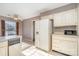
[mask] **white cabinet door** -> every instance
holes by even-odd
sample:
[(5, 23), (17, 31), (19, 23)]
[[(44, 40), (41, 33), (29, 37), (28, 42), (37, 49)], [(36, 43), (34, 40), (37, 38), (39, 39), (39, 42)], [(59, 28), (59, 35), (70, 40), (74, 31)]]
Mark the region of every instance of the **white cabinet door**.
[(58, 14), (54, 14), (54, 26), (62, 26), (62, 13), (56, 13)]
[(8, 48), (7, 47), (4, 47), (0, 48), (0, 56), (8, 56)]
[(77, 55), (77, 38), (71, 37), (58, 36), (55, 37), (54, 35), (52, 38), (52, 49), (66, 54), (71, 55)]
[[(73, 56), (76, 55), (77, 56), (77, 38), (74, 38), (74, 37), (67, 37), (65, 38), (66, 41), (65, 41), (65, 43), (63, 42), (65, 44), (66, 47), (63, 49), (63, 52), (65, 52), (66, 54), (73, 55)], [(66, 44), (65, 43), (66, 43)]]
[(66, 26), (71, 25), (77, 25), (77, 13), (76, 9), (72, 9), (72, 10), (65, 11), (63, 16), (65, 21), (64, 22)]
[(58, 13), (54, 14), (54, 25), (55, 27), (62, 26), (66, 26), (77, 25), (77, 13), (76, 9), (71, 9), (73, 10), (70, 10)]
[(6, 41), (4, 42), (0, 42), (0, 56), (7, 56), (8, 54), (8, 42)]
[(20, 56), (22, 51), (21, 50), (21, 44), (19, 43), (17, 44), (15, 44), (11, 46), (9, 46), (9, 56)]
[(39, 29), (40, 24), (39, 26), (40, 21), (38, 20), (39, 21), (35, 21), (35, 46), (38, 47), (39, 47), (39, 43), (41, 42), (39, 42), (40, 38), (40, 32), (39, 31), (40, 27)]

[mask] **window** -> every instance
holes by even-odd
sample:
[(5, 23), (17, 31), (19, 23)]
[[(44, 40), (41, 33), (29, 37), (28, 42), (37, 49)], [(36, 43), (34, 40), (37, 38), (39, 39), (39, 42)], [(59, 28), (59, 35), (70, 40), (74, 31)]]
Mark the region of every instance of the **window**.
[(5, 35), (8, 36), (12, 35), (16, 35), (16, 22), (14, 21), (5, 21)]

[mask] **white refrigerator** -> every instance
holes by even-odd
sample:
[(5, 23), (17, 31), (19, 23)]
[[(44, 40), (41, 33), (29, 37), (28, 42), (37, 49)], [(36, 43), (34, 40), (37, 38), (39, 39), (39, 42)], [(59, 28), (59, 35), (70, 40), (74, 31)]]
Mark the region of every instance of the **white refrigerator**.
[(42, 19), (44, 20), (39, 20), (35, 21), (35, 46), (41, 49), (46, 51), (50, 51), (52, 47), (51, 44), (52, 46), (52, 40), (51, 42), (52, 38), (52, 22), (53, 24), (52, 20), (46, 19)]

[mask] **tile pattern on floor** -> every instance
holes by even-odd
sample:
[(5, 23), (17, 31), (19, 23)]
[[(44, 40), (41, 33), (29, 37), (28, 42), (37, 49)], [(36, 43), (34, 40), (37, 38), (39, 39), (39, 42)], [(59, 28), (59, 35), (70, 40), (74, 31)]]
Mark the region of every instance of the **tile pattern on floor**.
[(49, 54), (41, 50), (30, 44), (23, 42), (22, 43), (22, 51), (23, 49), (22, 54), (25, 56), (65, 56), (65, 55), (58, 53), (54, 51), (51, 51), (51, 54)]
[(24, 42), (22, 42), (22, 50), (29, 48), (31, 45), (28, 44)]
[(52, 55), (47, 53), (39, 49), (38, 49), (34, 46), (31, 47), (27, 49), (22, 52), (25, 56), (54, 56)]

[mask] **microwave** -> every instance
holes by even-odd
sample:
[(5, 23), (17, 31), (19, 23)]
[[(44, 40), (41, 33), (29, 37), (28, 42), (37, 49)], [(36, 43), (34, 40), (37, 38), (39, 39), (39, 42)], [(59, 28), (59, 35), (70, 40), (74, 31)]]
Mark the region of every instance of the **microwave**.
[(77, 31), (75, 30), (64, 30), (64, 35), (77, 35)]

